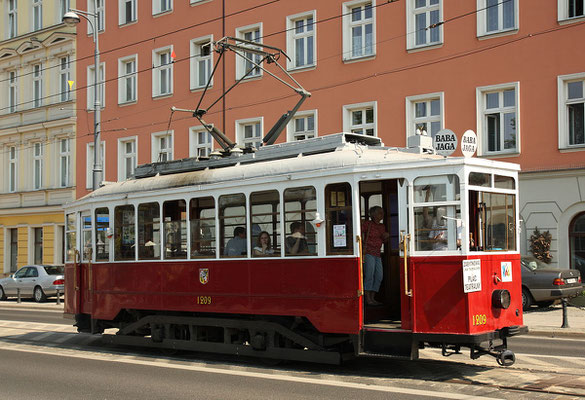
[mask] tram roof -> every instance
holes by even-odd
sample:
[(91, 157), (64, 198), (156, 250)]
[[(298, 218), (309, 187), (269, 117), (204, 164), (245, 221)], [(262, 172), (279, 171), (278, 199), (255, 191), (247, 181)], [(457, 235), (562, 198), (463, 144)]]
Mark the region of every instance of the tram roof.
[(403, 168), (420, 168), (427, 164), (434, 166), (441, 164), (469, 164), (481, 166), (497, 167), (518, 172), (519, 166), (515, 164), (483, 159), (456, 157), (447, 158), (430, 153), (421, 152), (421, 148), (406, 148), (384, 147), (379, 138), (371, 138), (365, 141), (356, 139), (359, 135), (342, 133), (291, 143), (263, 147), (259, 152), (230, 158), (230, 162), (224, 162), (215, 167), (209, 163), (204, 167), (184, 172), (171, 172), (161, 173), (166, 165), (171, 165), (170, 171), (176, 170), (179, 164), (167, 163), (147, 164), (138, 168), (151, 168), (159, 170), (156, 175), (130, 179), (119, 182), (106, 184), (73, 203), (83, 203), (101, 198), (150, 191), (158, 191), (195, 185), (214, 184), (226, 182), (241, 182), (251, 179), (294, 175), (318, 171), (320, 176), (347, 168), (362, 168), (386, 166), (390, 169), (399, 165)]

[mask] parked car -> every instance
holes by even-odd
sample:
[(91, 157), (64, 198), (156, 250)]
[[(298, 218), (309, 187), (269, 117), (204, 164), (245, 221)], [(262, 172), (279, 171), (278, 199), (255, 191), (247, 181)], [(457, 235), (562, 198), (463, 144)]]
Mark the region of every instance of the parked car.
[(533, 304), (543, 307), (549, 306), (557, 299), (565, 298), (575, 296), (582, 292), (583, 288), (579, 270), (571, 269), (564, 269), (554, 268), (547, 264), (533, 257), (521, 257), (522, 286), (522, 293), (523, 309), (526, 310)]
[(0, 280), (0, 300), (4, 300), (8, 297), (14, 297), (18, 295), (19, 288), (21, 297), (32, 297), (38, 302), (46, 301), (47, 297), (53, 296), (57, 296), (57, 289), (62, 294), (64, 291), (64, 270), (62, 266), (48, 265), (29, 265), (21, 268), (13, 274), (6, 278)]

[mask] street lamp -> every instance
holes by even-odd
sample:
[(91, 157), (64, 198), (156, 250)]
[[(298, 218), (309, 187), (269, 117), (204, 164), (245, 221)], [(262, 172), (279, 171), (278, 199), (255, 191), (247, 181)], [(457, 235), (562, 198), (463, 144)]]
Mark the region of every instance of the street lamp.
[[(94, 52), (94, 75), (95, 77), (93, 85), (94, 91), (94, 156), (92, 189), (97, 191), (102, 181), (102, 165), (100, 153), (101, 119), (101, 107), (98, 93), (98, 89), (100, 82), (100, 77), (99, 68), (100, 64), (99, 41), (98, 29), (99, 25), (97, 12), (93, 13), (75, 9), (71, 9), (63, 15), (62, 21), (68, 26), (73, 27), (80, 23), (80, 16), (87, 20), (92, 28), (95, 47)], [(93, 17), (93, 21), (89, 17)]]

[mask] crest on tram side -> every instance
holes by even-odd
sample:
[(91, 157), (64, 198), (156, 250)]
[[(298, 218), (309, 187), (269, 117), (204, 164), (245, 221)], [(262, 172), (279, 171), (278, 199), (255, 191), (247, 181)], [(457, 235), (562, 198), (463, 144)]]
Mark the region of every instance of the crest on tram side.
[(199, 280), (201, 284), (207, 284), (209, 280), (209, 269), (207, 268), (200, 268), (199, 271)]

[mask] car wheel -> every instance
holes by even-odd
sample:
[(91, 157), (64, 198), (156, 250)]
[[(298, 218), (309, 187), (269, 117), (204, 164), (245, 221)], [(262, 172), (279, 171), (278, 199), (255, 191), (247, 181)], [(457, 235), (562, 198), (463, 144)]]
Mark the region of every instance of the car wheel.
[(526, 288), (522, 288), (522, 304), (523, 310), (528, 310), (532, 304), (532, 297), (528, 289)]
[(551, 301), (553, 300), (549, 301), (537, 302), (537, 306), (543, 308), (545, 308), (551, 306), (554, 302), (555, 301)]
[(34, 290), (34, 300), (39, 303), (43, 302), (47, 300), (47, 298), (42, 289), (40, 286), (36, 286)]
[(0, 286), (0, 300), (6, 300), (7, 298), (5, 294), (4, 290), (2, 286)]

